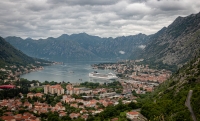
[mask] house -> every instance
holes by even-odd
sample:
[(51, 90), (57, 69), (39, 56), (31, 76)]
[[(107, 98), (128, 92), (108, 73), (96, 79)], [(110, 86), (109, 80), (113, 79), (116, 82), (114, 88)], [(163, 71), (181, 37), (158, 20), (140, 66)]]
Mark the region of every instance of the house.
[(81, 117), (82, 119), (87, 120), (88, 118), (88, 114), (83, 114)]
[(69, 115), (71, 119), (74, 119), (79, 117), (80, 115), (80, 113), (72, 113)]
[(78, 104), (76, 103), (72, 104), (70, 104), (70, 107), (73, 107), (78, 108)]
[(13, 116), (2, 116), (2, 118), (1, 116), (2, 120), (9, 121), (16, 121), (15, 117)]
[(78, 88), (74, 88), (74, 94), (78, 95), (79, 93), (80, 95), (80, 89)]
[(34, 95), (33, 93), (32, 93), (28, 93), (27, 96), (28, 99), (30, 96), (31, 100)]
[(112, 121), (118, 121), (118, 118), (114, 118), (112, 119), (110, 120)]
[(141, 121), (147, 121), (147, 120), (143, 115), (138, 112), (134, 111), (130, 111), (132, 112), (127, 112), (126, 115), (127, 118), (134, 121), (134, 120)]
[(130, 111), (132, 112), (127, 112), (126, 115), (127, 118), (133, 120), (133, 119), (137, 119), (139, 115), (139, 113), (135, 111)]
[(9, 116), (13, 116), (13, 112), (5, 112), (4, 115)]
[(66, 112), (62, 111), (59, 113), (59, 115), (60, 117), (65, 116), (66, 116)]
[(25, 104), (22, 106), (29, 108), (27, 109), (32, 109), (33, 105), (32, 107), (32, 104), (27, 101), (23, 103)]
[(43, 94), (41, 93), (37, 93), (33, 96), (42, 98)]
[(88, 113), (88, 111), (84, 109), (80, 111), (81, 114), (86, 113)]

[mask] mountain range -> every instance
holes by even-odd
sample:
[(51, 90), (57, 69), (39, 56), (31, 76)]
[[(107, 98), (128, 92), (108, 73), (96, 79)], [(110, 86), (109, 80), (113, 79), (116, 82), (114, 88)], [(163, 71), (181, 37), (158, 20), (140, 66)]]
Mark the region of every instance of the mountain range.
[(29, 38), (25, 39), (25, 40), (19, 37), (7, 37), (4, 39), (13, 45), (13, 46), (22, 51), (26, 54), (32, 57), (42, 58), (59, 61), (72, 60), (108, 60), (125, 59), (129, 57), (133, 52), (133, 51), (138, 49), (141, 50), (140, 46), (145, 44), (148, 40), (149, 37), (147, 35), (141, 34), (130, 36), (125, 36), (114, 38), (101, 38), (97, 36), (92, 36), (85, 33), (81, 33), (79, 34), (74, 34), (70, 35), (64, 34), (57, 38), (50, 37), (46, 39), (32, 40), (34, 39)]
[(149, 64), (159, 66), (160, 62), (162, 64), (181, 67), (184, 64), (189, 60), (199, 54), (199, 50), (200, 42), (199, 40), (200, 36), (200, 13), (192, 14), (186, 17), (180, 17), (176, 18), (174, 22), (167, 27), (163, 27), (161, 30), (154, 34), (150, 35), (141, 34), (128, 36), (124, 36), (115, 38), (103, 38), (96, 36), (92, 36), (85, 33), (75, 34), (70, 35), (64, 34), (59, 37), (55, 38), (51, 37), (44, 39), (34, 40), (30, 38), (24, 39), (14, 36), (6, 37), (5, 40), (11, 44), (16, 48), (20, 50), (26, 54), (32, 57), (42, 58), (59, 61), (72, 60), (108, 60), (131, 59), (140, 59), (142, 58), (146, 61), (144, 62)]

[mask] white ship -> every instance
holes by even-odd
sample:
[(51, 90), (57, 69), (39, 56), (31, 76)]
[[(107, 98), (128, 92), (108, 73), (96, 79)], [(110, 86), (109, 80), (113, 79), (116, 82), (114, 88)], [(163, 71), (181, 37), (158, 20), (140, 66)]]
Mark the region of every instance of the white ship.
[(95, 71), (90, 73), (89, 72), (89, 77), (101, 79), (105, 79), (110, 80), (119, 78), (114, 74), (112, 73), (105, 74), (102, 74)]

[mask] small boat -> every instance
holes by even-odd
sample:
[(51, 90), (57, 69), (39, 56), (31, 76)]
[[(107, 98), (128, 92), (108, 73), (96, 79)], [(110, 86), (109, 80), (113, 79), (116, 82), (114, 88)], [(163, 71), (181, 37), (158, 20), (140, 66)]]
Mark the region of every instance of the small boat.
[(70, 71), (70, 73), (75, 73), (72, 71)]

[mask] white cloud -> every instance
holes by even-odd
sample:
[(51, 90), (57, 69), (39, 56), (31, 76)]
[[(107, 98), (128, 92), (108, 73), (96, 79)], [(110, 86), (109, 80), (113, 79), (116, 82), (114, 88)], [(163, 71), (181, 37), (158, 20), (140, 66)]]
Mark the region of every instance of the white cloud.
[(85, 32), (92, 35), (96, 35), (102, 37), (115, 37), (125, 35), (134, 35), (140, 33), (148, 34), (152, 34), (156, 32), (165, 26), (168, 26), (176, 17), (181, 16), (186, 16), (200, 11), (200, 1), (194, 0), (101, 0), (97, 1), (85, 0), (61, 0), (57, 1), (53, 0), (19, 0), (17, 1), (11, 0), (0, 1), (0, 14), (1, 18), (0, 25), (0, 36), (6, 37), (7, 36), (17, 36), (25, 38), (29, 37), (34, 38), (46, 38), (51, 36), (54, 37), (60, 36), (62, 34), (69, 34), (76, 33)]
[(123, 51), (119, 51), (120, 54), (125, 54), (125, 52)]
[(143, 49), (147, 46), (145, 45), (140, 45), (138, 47), (141, 49)]

